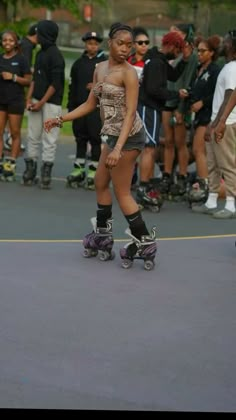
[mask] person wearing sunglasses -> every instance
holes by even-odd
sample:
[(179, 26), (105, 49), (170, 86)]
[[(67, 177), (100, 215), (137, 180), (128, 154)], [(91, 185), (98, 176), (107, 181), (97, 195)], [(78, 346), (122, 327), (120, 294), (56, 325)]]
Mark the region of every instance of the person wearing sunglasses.
[[(143, 68), (145, 63), (145, 59), (144, 58), (149, 48), (150, 41), (149, 38), (148, 32), (143, 27), (139, 26), (132, 28), (133, 32), (134, 41), (133, 42), (133, 51), (131, 55), (129, 56), (127, 61), (134, 67), (137, 72), (138, 77), (140, 82), (142, 76)], [(138, 163), (136, 162), (133, 176), (131, 186), (132, 190), (135, 190), (138, 180)]]
[(206, 39), (200, 39), (197, 48), (199, 64), (196, 74), (196, 78), (192, 85), (190, 94), (183, 91), (183, 97), (187, 98), (186, 100), (189, 105), (192, 112), (195, 116), (193, 120), (193, 144), (192, 148), (195, 159), (197, 176), (193, 184), (188, 193), (188, 200), (190, 205), (204, 203), (208, 197), (208, 172), (204, 136), (206, 128), (210, 121), (212, 110), (212, 104), (215, 87), (220, 68), (216, 62), (218, 58), (219, 48), (221, 43), (221, 39), (218, 35), (214, 35)]
[[(222, 142), (216, 137), (214, 132), (223, 114), (224, 109), (236, 85), (236, 29), (225, 35), (222, 47), (222, 54), (224, 54), (227, 62), (218, 75), (213, 98), (211, 121), (207, 127), (205, 135), (208, 170), (209, 194), (206, 203), (201, 206), (196, 206), (195, 212), (212, 215), (213, 218), (220, 219), (227, 219), (236, 218), (236, 208), (235, 204), (236, 190), (236, 149), (235, 145), (236, 133), (236, 108), (233, 108), (226, 121), (226, 126)], [(222, 175), (224, 180), (226, 198), (224, 208), (221, 210), (218, 209), (218, 201)]]
[(149, 41), (149, 36), (146, 30), (142, 27), (134, 27), (133, 29), (134, 43), (133, 41), (134, 52), (129, 56), (128, 61), (131, 65), (133, 65), (137, 72), (139, 80), (141, 77), (145, 61), (144, 58), (149, 48), (150, 40)]

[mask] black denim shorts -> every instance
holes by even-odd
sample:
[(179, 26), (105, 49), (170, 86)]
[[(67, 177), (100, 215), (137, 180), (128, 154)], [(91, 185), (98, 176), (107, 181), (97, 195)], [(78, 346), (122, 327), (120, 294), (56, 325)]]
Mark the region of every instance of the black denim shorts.
[[(145, 145), (145, 132), (143, 127), (139, 132), (132, 136), (128, 137), (128, 138), (122, 149), (123, 150), (128, 151), (136, 149), (137, 150), (143, 150)], [(118, 136), (108, 135), (103, 134), (101, 137), (103, 143), (107, 144), (110, 149), (114, 148), (117, 142), (118, 138)]]

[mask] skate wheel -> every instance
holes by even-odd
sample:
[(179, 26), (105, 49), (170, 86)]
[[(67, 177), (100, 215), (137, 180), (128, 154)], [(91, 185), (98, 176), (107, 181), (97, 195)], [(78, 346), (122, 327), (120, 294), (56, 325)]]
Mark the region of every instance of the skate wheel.
[(68, 182), (67, 180), (66, 187), (68, 188), (77, 189), (79, 186), (77, 182)]
[(114, 251), (108, 252), (110, 251), (99, 251), (99, 259), (100, 261), (104, 261), (113, 260), (115, 257), (115, 255)]
[(125, 269), (131, 268), (133, 264), (133, 261), (129, 259), (126, 259), (122, 260), (122, 267)]
[(155, 264), (154, 265), (154, 261), (148, 260), (147, 259), (144, 263), (144, 269), (148, 271), (152, 270), (153, 269)]
[(151, 206), (150, 208), (151, 212), (156, 213), (160, 212), (160, 207), (158, 206)]
[(89, 249), (84, 249), (83, 254), (84, 257), (87, 258), (96, 257), (98, 253), (98, 251), (97, 250)]

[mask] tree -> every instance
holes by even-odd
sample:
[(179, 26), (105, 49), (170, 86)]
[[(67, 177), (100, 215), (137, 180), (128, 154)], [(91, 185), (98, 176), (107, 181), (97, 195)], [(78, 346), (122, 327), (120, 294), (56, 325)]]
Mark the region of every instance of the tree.
[[(44, 7), (50, 10), (55, 10), (59, 8), (64, 8), (69, 11), (74, 15), (80, 17), (80, 5), (84, 4), (84, 0), (23, 0), (24, 2), (29, 4), (35, 8)], [(0, 0), (0, 22), (6, 23), (4, 22), (14, 21), (16, 14), (18, 0)], [(107, 6), (107, 0), (92, 0), (93, 2), (102, 6)], [(12, 14), (11, 19), (8, 15), (8, 11), (10, 7)]]

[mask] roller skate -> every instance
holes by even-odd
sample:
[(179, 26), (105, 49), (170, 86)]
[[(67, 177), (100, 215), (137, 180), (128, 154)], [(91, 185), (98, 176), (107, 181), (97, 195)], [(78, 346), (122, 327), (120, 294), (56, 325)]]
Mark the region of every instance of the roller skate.
[(139, 210), (147, 209), (155, 213), (159, 212), (162, 204), (161, 197), (159, 193), (152, 188), (153, 187), (149, 185), (147, 186), (143, 186), (141, 185), (137, 188), (136, 193), (136, 201), (139, 206)]
[(94, 181), (95, 176), (97, 167), (97, 162), (94, 162), (88, 165), (87, 177), (86, 175), (86, 177), (85, 188), (91, 190), (95, 190), (95, 186)]
[(144, 269), (149, 271), (153, 269), (155, 265), (155, 258), (157, 250), (156, 235), (156, 227), (153, 227), (150, 236), (142, 236), (140, 240), (133, 236), (129, 228), (126, 229), (125, 233), (127, 233), (133, 240), (125, 245), (120, 251), (120, 256), (122, 260), (122, 268), (130, 268), (133, 264), (134, 259), (140, 259), (144, 261)]
[(51, 187), (51, 173), (53, 165), (53, 162), (43, 162), (43, 164), (41, 168), (41, 172), (40, 187), (42, 189), (50, 189)]
[(15, 176), (16, 168), (16, 164), (15, 159), (14, 159), (8, 158), (10, 159), (7, 159), (3, 162), (2, 175), (1, 179), (4, 181), (11, 182), (15, 181), (16, 175)]
[(171, 186), (169, 194), (169, 200), (177, 202), (185, 201), (186, 200), (187, 188), (187, 184), (188, 180), (187, 176), (178, 174), (176, 182)]
[(162, 178), (159, 183), (158, 188), (160, 193), (163, 200), (167, 200), (169, 199), (171, 184), (172, 186), (172, 177), (169, 173), (163, 172), (163, 174)]
[(30, 186), (37, 183), (38, 182), (37, 173), (37, 162), (30, 158), (26, 158), (25, 160), (26, 168), (23, 174), (22, 183), (22, 184), (26, 186)]
[(193, 183), (190, 188), (187, 195), (188, 202), (190, 207), (192, 208), (192, 205), (196, 204), (200, 205), (205, 203), (207, 201), (209, 190), (207, 181), (203, 178), (196, 178), (196, 182)]
[(67, 183), (66, 185), (71, 188), (77, 188), (84, 185), (85, 178), (86, 174), (85, 172), (85, 168), (84, 164), (80, 164), (75, 162), (74, 165), (74, 167), (72, 171), (67, 177)]
[(0, 179), (2, 177), (3, 173), (3, 158), (0, 158)]
[(83, 256), (87, 258), (98, 256), (101, 261), (111, 260), (115, 258), (115, 254), (112, 248), (114, 243), (112, 231), (112, 220), (110, 219), (106, 221), (107, 227), (96, 227), (96, 217), (91, 219), (93, 227), (93, 231), (85, 236), (83, 243), (84, 249)]

